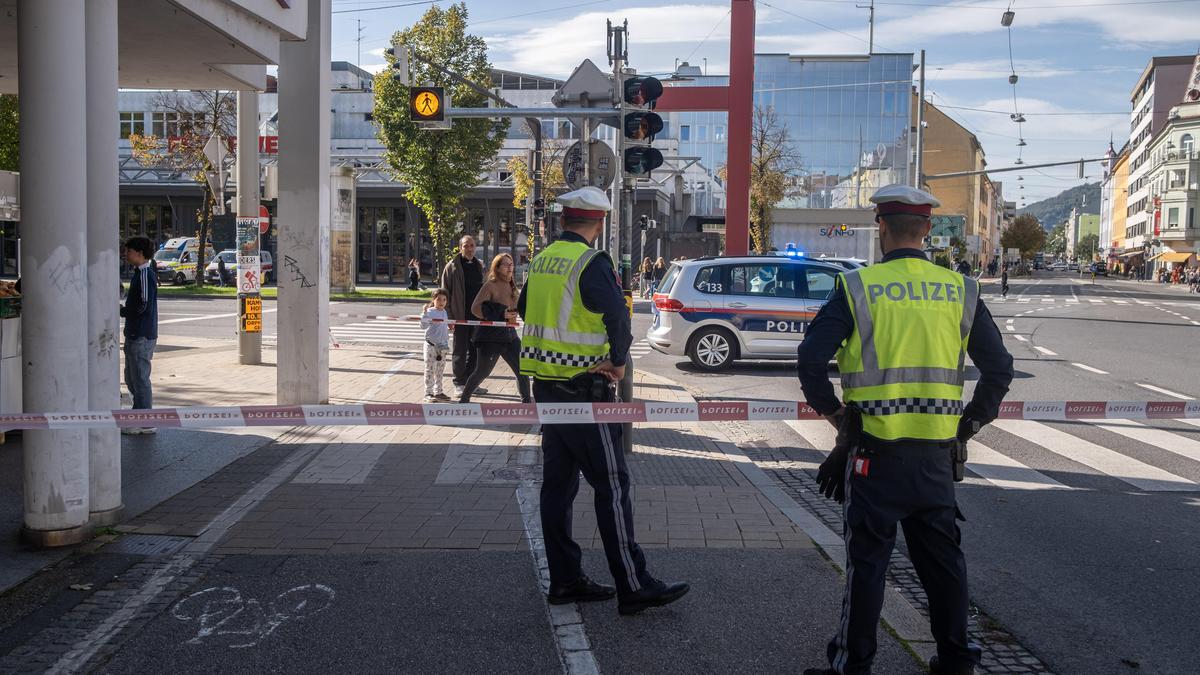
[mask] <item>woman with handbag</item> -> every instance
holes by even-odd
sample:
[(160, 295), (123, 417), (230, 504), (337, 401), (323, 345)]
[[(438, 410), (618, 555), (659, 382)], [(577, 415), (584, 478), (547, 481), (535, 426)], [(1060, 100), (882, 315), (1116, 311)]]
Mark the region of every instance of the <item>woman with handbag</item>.
[[(514, 327), (482, 326), (474, 331), (473, 340), (476, 351), (475, 367), (464, 386), (459, 402), (468, 404), (471, 396), (483, 381), (490, 375), (498, 360), (503, 359), (510, 367), (517, 379), (517, 386), (523, 404), (532, 402), (529, 379), (521, 374), (519, 365), (521, 344)], [(506, 252), (493, 257), (487, 279), (471, 306), (471, 312), (478, 320), (514, 322), (518, 316), (516, 309), (519, 297), (514, 279), (514, 259)]]

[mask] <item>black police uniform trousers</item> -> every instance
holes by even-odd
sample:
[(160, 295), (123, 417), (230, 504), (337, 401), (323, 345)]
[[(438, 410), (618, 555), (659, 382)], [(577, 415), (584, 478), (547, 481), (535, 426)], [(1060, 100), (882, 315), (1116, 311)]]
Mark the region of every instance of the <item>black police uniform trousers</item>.
[[(864, 439), (867, 449), (858, 449), (847, 462), (845, 499), (843, 504), (844, 537), (847, 553), (846, 586), (838, 632), (828, 645), (827, 656), (834, 671), (845, 674), (869, 673), (877, 646), (877, 626), (883, 601), (888, 564), (895, 543), (897, 522), (902, 526), (910, 557), (928, 597), (931, 631), (936, 641), (940, 667), (951, 673), (979, 663), (980, 650), (967, 641), (968, 594), (965, 560), (960, 545), (950, 448), (945, 442), (894, 450), (871, 450), (869, 439)], [(865, 467), (857, 460), (866, 459)]]
[[(542, 428), (543, 480), (540, 495), (540, 513), (551, 583), (569, 583), (583, 576), (580, 548), (572, 538), (572, 506), (578, 491), (580, 472), (593, 489), (597, 523), (610, 570), (619, 594), (624, 595), (639, 590), (652, 579), (646, 572), (645, 556), (635, 540), (630, 493), (630, 479), (622, 448), (622, 433), (620, 424), (544, 424)], [(538, 403), (567, 402), (551, 382), (535, 379), (533, 383), (534, 396)]]

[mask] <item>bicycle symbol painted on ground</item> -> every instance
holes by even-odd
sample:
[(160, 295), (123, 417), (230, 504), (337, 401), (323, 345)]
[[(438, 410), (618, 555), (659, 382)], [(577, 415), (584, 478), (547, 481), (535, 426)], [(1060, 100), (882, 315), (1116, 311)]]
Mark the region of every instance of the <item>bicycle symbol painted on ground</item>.
[(265, 604), (254, 598), (245, 599), (239, 590), (231, 587), (212, 587), (192, 594), (177, 603), (171, 613), (179, 621), (198, 623), (198, 632), (185, 644), (199, 644), (218, 641), (227, 636), (227, 647), (235, 649), (252, 647), (268, 637), (286, 622), (305, 618), (322, 611), (332, 604), (336, 594), (330, 587), (320, 584), (308, 584), (287, 590)]

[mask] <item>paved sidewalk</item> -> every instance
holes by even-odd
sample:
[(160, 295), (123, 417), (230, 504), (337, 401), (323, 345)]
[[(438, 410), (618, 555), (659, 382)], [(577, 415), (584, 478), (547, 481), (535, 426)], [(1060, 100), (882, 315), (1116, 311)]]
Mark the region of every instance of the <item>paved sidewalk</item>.
[[(546, 580), (537, 505), (541, 453), (536, 429), (419, 426), (212, 430), (163, 429), (157, 436), (125, 438), (127, 489), (147, 494), (111, 535), (0, 598), (0, 672), (145, 672), (146, 662), (171, 672), (324, 672), (353, 665), (361, 672), (783, 672), (820, 664), (840, 608), (841, 578), (798, 526), (726, 450), (716, 424), (660, 423), (637, 425), (630, 465), (634, 480), (634, 521), (653, 574), (692, 582), (693, 592), (672, 607), (618, 619), (613, 603), (550, 608), (541, 596)], [(273, 351), (262, 366), (237, 366), (234, 344), (168, 337), (155, 362), (156, 405), (216, 405), (274, 402)], [(344, 348), (331, 351), (331, 403), (420, 401), (423, 389), (419, 356), (402, 351)], [(585, 485), (576, 501), (575, 532), (592, 578), (609, 579), (592, 508), (593, 494)], [(882, 630), (877, 672), (917, 673), (922, 671), (897, 641)], [(692, 401), (681, 386), (638, 372), (634, 396), (646, 399)], [(517, 401), (514, 378), (501, 367), (477, 402)]]

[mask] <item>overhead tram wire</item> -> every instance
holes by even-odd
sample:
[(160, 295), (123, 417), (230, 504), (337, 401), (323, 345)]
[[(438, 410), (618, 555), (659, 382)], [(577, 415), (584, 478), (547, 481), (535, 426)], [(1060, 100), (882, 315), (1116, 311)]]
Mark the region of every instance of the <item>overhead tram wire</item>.
[(420, 5), (435, 4), (439, 0), (416, 0), (411, 2), (373, 7), (368, 7), (352, 9), (336, 10), (331, 11), (331, 14), (339, 14), (354, 13), (383, 10), (416, 6)]
[[(1088, 8), (1101, 7), (1196, 3), (1200, 0), (1121, 0), (1114, 2), (1095, 2), (1037, 5), (1023, 6), (1022, 11), (1053, 9)], [(875, 5), (921, 7), (949, 9), (980, 10), (992, 11), (1005, 8), (1003, 4), (990, 5), (976, 4), (903, 2), (880, 0), (876, 0)], [(795, 2), (801, 2), (844, 5), (850, 6), (858, 0), (791, 0)]]
[[(863, 43), (870, 45), (870, 41), (859, 36), (833, 27), (822, 23), (805, 16), (784, 9), (763, 0), (758, 0), (758, 4), (769, 7), (783, 13), (813, 24), (817, 26), (851, 38)], [(882, 49), (891, 52), (898, 52), (898, 50), (881, 45), (877, 41), (874, 46), (877, 50)]]
[(715, 32), (719, 28), (730, 18), (732, 11), (732, 7), (713, 27), (708, 33), (684, 59), (681, 60), (684, 62), (689, 62), (694, 54), (702, 47)]

